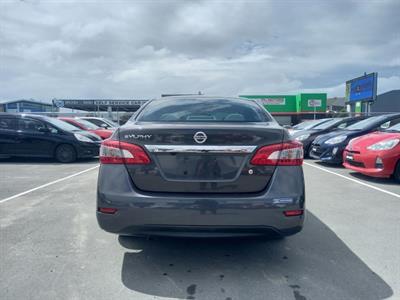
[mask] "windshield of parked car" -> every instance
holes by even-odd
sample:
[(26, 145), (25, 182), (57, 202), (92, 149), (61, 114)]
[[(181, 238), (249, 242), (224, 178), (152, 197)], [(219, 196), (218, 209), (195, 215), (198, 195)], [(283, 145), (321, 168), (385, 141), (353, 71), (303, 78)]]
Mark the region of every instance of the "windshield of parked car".
[(111, 120), (107, 119), (103, 119), (106, 124), (107, 122), (110, 126), (115, 127), (119, 127), (119, 125), (115, 122)]
[(45, 117), (43, 119), (55, 127), (62, 130), (69, 131), (76, 131), (80, 130), (79, 128), (70, 124), (66, 122), (55, 118)]
[(361, 130), (366, 129), (371, 126), (372, 126), (377, 122), (384, 119), (387, 116), (375, 116), (358, 122), (346, 128), (346, 129), (351, 130)]
[(386, 132), (400, 132), (400, 123), (397, 124), (384, 130)]
[(335, 125), (336, 124), (341, 123), (339, 122), (343, 120), (342, 118), (337, 118), (333, 119), (318, 125), (313, 128), (313, 129), (320, 130), (328, 129), (330, 127)]
[(271, 121), (266, 112), (257, 104), (248, 100), (232, 99), (173, 99), (164, 99), (153, 101), (146, 106), (137, 118), (138, 121), (149, 122), (264, 122)]
[(97, 126), (94, 124), (90, 122), (83, 119), (77, 118), (76, 117), (75, 121), (81, 124), (85, 127), (90, 130), (95, 130), (100, 128), (101, 127)]
[(307, 130), (313, 128), (319, 124), (323, 123), (327, 121), (327, 119), (321, 119), (317, 120), (305, 121), (303, 122), (298, 124), (293, 127), (294, 130)]

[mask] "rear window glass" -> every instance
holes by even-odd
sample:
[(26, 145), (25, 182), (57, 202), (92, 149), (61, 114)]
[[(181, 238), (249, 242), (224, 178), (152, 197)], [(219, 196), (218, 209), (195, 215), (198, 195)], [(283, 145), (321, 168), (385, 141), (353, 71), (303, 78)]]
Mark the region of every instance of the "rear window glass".
[(271, 120), (265, 111), (258, 105), (251, 101), (238, 99), (161, 99), (149, 103), (138, 116), (137, 120), (145, 122), (266, 122)]

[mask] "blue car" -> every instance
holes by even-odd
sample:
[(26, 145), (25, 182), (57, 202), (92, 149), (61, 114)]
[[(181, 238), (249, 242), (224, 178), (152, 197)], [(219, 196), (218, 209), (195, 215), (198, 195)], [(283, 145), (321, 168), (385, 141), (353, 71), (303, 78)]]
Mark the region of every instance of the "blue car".
[(387, 128), (396, 124), (400, 123), (400, 114), (385, 114), (387, 115), (374, 116), (356, 123), (342, 130), (338, 130), (330, 133), (318, 136), (311, 145), (309, 155), (312, 158), (333, 164), (342, 164), (342, 156), (345, 148), (351, 139), (376, 131)]

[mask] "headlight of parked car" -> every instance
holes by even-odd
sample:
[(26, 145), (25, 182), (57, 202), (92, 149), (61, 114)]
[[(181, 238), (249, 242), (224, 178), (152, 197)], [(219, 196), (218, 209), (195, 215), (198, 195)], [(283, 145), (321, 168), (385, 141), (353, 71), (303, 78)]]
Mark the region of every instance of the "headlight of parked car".
[(368, 147), (367, 148), (367, 149), (375, 151), (384, 150), (389, 150), (395, 147), (400, 141), (399, 139), (392, 139), (388, 140), (385, 140), (374, 144)]
[(307, 139), (310, 135), (311, 134), (304, 134), (302, 135), (301, 135), (295, 138), (295, 140), (299, 141), (303, 141)]
[(326, 141), (325, 142), (325, 143), (330, 145), (337, 144), (338, 144), (346, 140), (347, 136), (343, 135), (342, 135), (335, 137), (331, 138)]
[(74, 135), (77, 140), (84, 142), (94, 142), (91, 139), (81, 134), (75, 133)]

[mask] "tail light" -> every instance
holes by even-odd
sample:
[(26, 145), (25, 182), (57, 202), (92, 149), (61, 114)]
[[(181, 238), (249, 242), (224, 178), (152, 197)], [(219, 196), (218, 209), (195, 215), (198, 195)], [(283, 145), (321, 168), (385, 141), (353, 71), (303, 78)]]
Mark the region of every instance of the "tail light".
[(293, 141), (283, 143), (264, 146), (257, 150), (250, 162), (253, 165), (270, 165), (291, 166), (295, 166), (302, 165), (303, 161), (303, 148), (302, 143)]
[(297, 216), (303, 215), (304, 211), (302, 210), (288, 210), (283, 212), (286, 217)]
[(115, 214), (118, 210), (116, 208), (104, 207), (98, 207), (98, 211), (102, 213), (109, 214)]
[(100, 150), (100, 163), (105, 164), (150, 164), (150, 159), (144, 150), (140, 146), (124, 142), (113, 140), (104, 140), (101, 145)]

